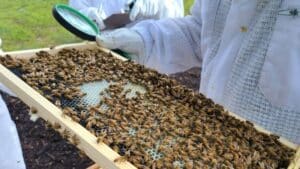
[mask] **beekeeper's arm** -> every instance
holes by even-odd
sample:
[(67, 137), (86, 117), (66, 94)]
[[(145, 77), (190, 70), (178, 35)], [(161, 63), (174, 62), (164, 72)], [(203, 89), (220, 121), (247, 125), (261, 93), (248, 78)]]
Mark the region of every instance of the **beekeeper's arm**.
[(126, 9), (128, 12), (130, 4), (134, 4), (132, 10), (130, 17), (131, 21), (135, 21), (145, 19), (158, 19), (172, 17), (182, 17), (184, 13), (183, 0), (116, 0), (112, 1), (86, 0), (70, 0), (69, 3), (70, 6), (78, 10), (93, 20), (97, 23), (100, 29), (105, 29), (105, 25), (103, 21), (105, 19), (113, 14), (120, 13), (124, 13)]
[(105, 25), (103, 20), (112, 15), (113, 14), (120, 13), (124, 13), (125, 7), (127, 0), (79, 0), (69, 0), (69, 5), (74, 8), (78, 10), (82, 13), (89, 17), (91, 19), (95, 21), (101, 30), (105, 29)]
[(118, 48), (132, 54), (139, 56), (134, 58), (134, 60), (149, 67), (154, 68), (164, 73), (172, 73), (189, 69), (189, 68), (201, 65), (201, 53), (200, 49), (201, 31), (202, 24), (200, 11), (202, 11), (200, 4), (202, 0), (197, 0), (194, 5), (191, 11), (191, 15), (183, 18), (168, 19), (156, 21), (145, 21), (138, 24), (130, 29), (125, 28), (116, 30), (112, 32), (97, 37), (97, 41), (99, 45), (112, 49)]
[(183, 0), (128, 0), (126, 4), (127, 10), (129, 10), (131, 5), (133, 5), (130, 14), (130, 19), (133, 21), (144, 19), (161, 19), (168, 18), (183, 17), (184, 15), (184, 9)]
[(77, 9), (78, 10), (82, 13), (87, 16), (91, 19), (95, 21), (101, 30), (105, 28), (105, 26), (103, 20), (103, 19), (107, 17), (103, 9), (102, 10), (102, 6), (100, 1), (97, 6), (93, 1), (95, 0), (69, 0), (69, 5), (73, 8)]

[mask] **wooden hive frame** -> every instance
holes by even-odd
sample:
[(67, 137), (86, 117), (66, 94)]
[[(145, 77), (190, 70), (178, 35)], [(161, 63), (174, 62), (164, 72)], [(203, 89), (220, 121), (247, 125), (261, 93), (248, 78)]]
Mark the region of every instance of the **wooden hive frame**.
[[(104, 169), (133, 169), (137, 167), (128, 162), (115, 163), (114, 160), (121, 156), (110, 148), (110, 147), (103, 143), (97, 143), (97, 138), (93, 135), (87, 130), (79, 124), (73, 121), (67, 117), (62, 118), (62, 110), (57, 107), (45, 98), (6, 68), (2, 65), (0, 65), (0, 82), (7, 86), (11, 90), (24, 102), (30, 107), (34, 107), (38, 111), (38, 115), (45, 120), (52, 124), (57, 123), (61, 125), (61, 130), (68, 130), (72, 136), (76, 136), (79, 140), (77, 147), (83, 151), (99, 166)], [(9, 52), (4, 53), (3, 55), (8, 54), (15, 58), (29, 59), (29, 58), (37, 56), (35, 54), (40, 51), (46, 51), (50, 53), (50, 54), (54, 54), (64, 48), (73, 48), (81, 50), (86, 49), (91, 49), (98, 48), (104, 52), (111, 53), (110, 50), (98, 47), (95, 43), (87, 42), (73, 44), (57, 46), (51, 49), (47, 48), (28, 50)], [(288, 169), (300, 169), (300, 147), (290, 142), (283, 138), (280, 138), (280, 142), (285, 145), (295, 150), (298, 148), (297, 152), (294, 158), (289, 165)], [(261, 132), (271, 134), (271, 133), (258, 126), (255, 126), (256, 129)], [(122, 60), (127, 60), (117, 54), (112, 53), (115, 57)], [(244, 119), (232, 113), (229, 114), (243, 121), (246, 121)], [(71, 137), (70, 139), (71, 143), (72, 141)]]

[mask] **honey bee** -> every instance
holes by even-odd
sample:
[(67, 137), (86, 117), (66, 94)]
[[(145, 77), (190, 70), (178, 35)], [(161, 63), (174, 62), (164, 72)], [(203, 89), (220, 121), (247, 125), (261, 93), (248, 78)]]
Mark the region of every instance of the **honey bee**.
[[(172, 163), (174, 158), (173, 157), (170, 153), (168, 156), (164, 157), (164, 159), (163, 159), (167, 165), (167, 163), (171, 164)], [(171, 168), (172, 168), (172, 167), (171, 166)]]
[(52, 45), (48, 48), (52, 50), (53, 48), (54, 50), (56, 46), (54, 45)]
[(72, 115), (71, 118), (73, 121), (78, 123), (78, 121), (79, 123), (81, 119), (75, 115)]
[(59, 72), (58, 71), (57, 76), (63, 78), (65, 77), (65, 73), (63, 72)]
[(78, 153), (81, 158), (82, 158), (86, 157), (86, 153), (84, 151), (80, 150), (79, 153)]
[(164, 145), (160, 145), (158, 149), (159, 152), (167, 152), (169, 150), (167, 149), (171, 149), (170, 148)]
[(115, 152), (119, 152), (119, 147), (115, 145), (115, 146), (112, 147), (112, 148)]
[(46, 120), (46, 128), (52, 128), (52, 125), (50, 121)]
[(61, 116), (64, 118), (69, 115), (69, 112), (65, 109), (63, 109)]
[(45, 97), (50, 101), (52, 101), (53, 98), (51, 96), (47, 95)]
[(104, 142), (105, 136), (101, 136), (97, 137), (96, 143), (97, 141), (98, 145), (99, 143)]
[(93, 121), (88, 121), (87, 125), (86, 123), (86, 128), (89, 129), (91, 129), (94, 124)]
[(37, 114), (38, 111), (37, 110), (35, 107), (31, 107), (30, 109), (32, 114)]
[(69, 100), (75, 99), (74, 98), (74, 96), (70, 94), (64, 94), (64, 97), (68, 99)]
[(152, 164), (151, 169), (156, 169), (157, 167), (157, 161), (153, 161)]
[(109, 122), (110, 126), (111, 126), (115, 127), (119, 125), (118, 124), (116, 120), (110, 119)]
[(64, 114), (69, 115), (69, 116), (71, 115), (75, 115), (78, 114), (74, 111), (73, 110), (71, 107), (67, 107), (63, 109)]
[(70, 131), (69, 131), (66, 129), (65, 128), (62, 134), (62, 137), (65, 139), (69, 139), (70, 137)]
[(82, 119), (86, 119), (87, 117), (87, 112), (83, 111), (81, 111), (80, 114), (80, 118)]
[(62, 94), (61, 93), (59, 90), (55, 89), (56, 90), (52, 90), (52, 94), (57, 97), (61, 97)]
[(128, 156), (121, 156), (119, 157), (114, 160), (115, 163), (119, 163), (126, 162), (128, 158), (126, 157)]
[(71, 138), (72, 143), (76, 146), (79, 144), (80, 144), (80, 139), (75, 135), (74, 134)]
[(61, 102), (58, 100), (56, 100), (55, 103), (56, 106), (61, 107)]
[(61, 125), (59, 123), (55, 122), (52, 127), (56, 130), (60, 129), (61, 127)]
[(51, 87), (46, 85), (47, 86), (44, 86), (40, 89), (45, 90), (51, 90)]
[[(277, 135), (273, 134), (272, 134), (270, 136), (273, 140), (277, 140), (281, 138)], [(251, 124), (254, 126), (252, 123)]]

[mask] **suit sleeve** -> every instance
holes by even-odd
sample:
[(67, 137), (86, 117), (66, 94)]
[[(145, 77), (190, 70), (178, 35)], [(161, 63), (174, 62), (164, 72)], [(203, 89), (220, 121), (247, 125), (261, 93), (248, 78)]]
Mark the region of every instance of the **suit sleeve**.
[(191, 15), (181, 18), (165, 19), (157, 21), (151, 20), (141, 22), (134, 26), (132, 29), (139, 33), (143, 39), (145, 48), (144, 56), (138, 58), (138, 62), (147, 66), (168, 74), (186, 70), (192, 67), (201, 66), (202, 61), (201, 54), (200, 46), (201, 40), (201, 30), (202, 26), (201, 17), (201, 0), (197, 0), (193, 6), (191, 11)]

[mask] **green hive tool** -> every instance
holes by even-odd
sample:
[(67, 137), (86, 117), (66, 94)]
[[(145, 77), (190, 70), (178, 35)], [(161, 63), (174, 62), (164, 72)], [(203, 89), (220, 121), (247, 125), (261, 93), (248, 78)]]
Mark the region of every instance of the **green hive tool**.
[[(53, 8), (52, 12), (54, 17), (57, 21), (59, 23), (65, 28), (69, 31), (82, 39), (91, 41), (95, 41), (96, 40), (96, 36), (100, 34), (100, 30), (98, 26), (90, 19), (86, 16), (75, 9), (63, 4), (58, 4), (53, 7)], [(118, 49), (117, 49), (113, 51), (123, 56), (128, 59), (131, 59), (130, 55)]]

